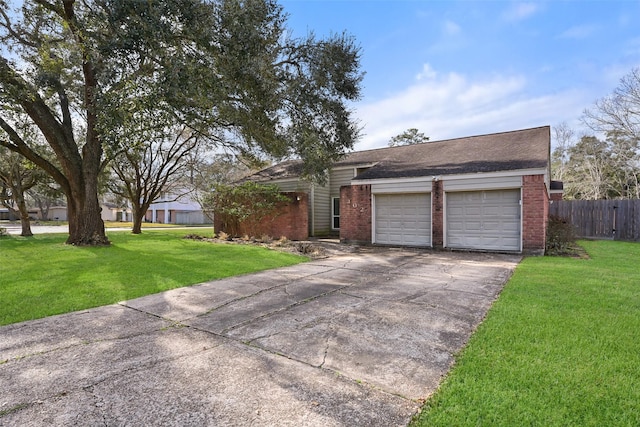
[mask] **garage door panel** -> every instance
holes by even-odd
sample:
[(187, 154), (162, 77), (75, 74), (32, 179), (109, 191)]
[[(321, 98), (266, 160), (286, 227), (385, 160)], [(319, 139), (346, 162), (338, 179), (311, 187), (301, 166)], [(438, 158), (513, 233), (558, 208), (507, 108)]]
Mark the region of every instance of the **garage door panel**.
[(375, 194), (375, 221), (374, 242), (380, 244), (406, 245), (413, 246), (431, 246), (431, 199), (429, 193), (421, 193), (417, 194)]
[(447, 247), (469, 249), (519, 251), (521, 242), (520, 197), (520, 190), (500, 190), (446, 193), (446, 225), (447, 229), (446, 242)]
[(502, 215), (502, 207), (496, 206), (490, 206), (485, 208), (484, 208), (481, 213), (482, 215), (487, 216), (497, 216)]
[(507, 206), (503, 207), (502, 212), (503, 215), (508, 216), (518, 216), (519, 218), (520, 210), (520, 206), (518, 205), (516, 206)]
[(476, 231), (478, 232), (482, 230), (482, 223), (479, 221), (467, 221), (465, 224), (464, 221), (461, 225), (461, 231), (473, 232)]
[(501, 229), (502, 229), (502, 223), (498, 221), (486, 221), (482, 223), (481, 229), (486, 232), (493, 232), (499, 234)]
[(450, 208), (451, 213), (456, 215), (460, 215), (464, 214), (464, 210), (462, 207), (452, 206)]
[(503, 226), (502, 228), (507, 231), (509, 231), (515, 234), (517, 233), (519, 236), (520, 227), (520, 223), (518, 222), (502, 222)]

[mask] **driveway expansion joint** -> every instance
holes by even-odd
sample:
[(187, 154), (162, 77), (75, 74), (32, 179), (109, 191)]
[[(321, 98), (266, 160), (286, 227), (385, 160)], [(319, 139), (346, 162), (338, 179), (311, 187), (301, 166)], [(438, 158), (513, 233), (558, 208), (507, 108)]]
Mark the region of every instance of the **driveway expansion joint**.
[(220, 331), (220, 334), (225, 335), (229, 332), (240, 327), (250, 324), (254, 322), (288, 310), (294, 307), (300, 306), (316, 300), (323, 297), (331, 294), (336, 293), (348, 287), (350, 287), (346, 285), (311, 297), (300, 300), (288, 305), (272, 311), (268, 312), (256, 317), (252, 318), (231, 326)]

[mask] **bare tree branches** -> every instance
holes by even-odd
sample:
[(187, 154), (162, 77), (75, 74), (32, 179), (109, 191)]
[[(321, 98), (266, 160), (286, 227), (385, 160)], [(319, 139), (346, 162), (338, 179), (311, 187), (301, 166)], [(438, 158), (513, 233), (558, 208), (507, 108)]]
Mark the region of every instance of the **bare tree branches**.
[(632, 139), (640, 139), (640, 68), (635, 68), (628, 74), (621, 79), (620, 84), (611, 94), (595, 102), (594, 108), (585, 110), (583, 116), (583, 122), (595, 131), (605, 133), (610, 132), (614, 132)]

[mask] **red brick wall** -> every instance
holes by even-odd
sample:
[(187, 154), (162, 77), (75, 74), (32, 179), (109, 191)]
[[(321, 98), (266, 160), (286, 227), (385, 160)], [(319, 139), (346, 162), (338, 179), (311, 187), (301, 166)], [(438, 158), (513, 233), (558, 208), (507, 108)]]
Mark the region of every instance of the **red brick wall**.
[[(530, 175), (523, 177), (523, 189), (522, 193), (523, 205), (522, 233), (524, 253), (544, 254), (546, 230), (549, 208), (549, 199), (543, 175)], [(340, 201), (341, 205), (340, 232), (340, 239), (345, 242), (366, 243), (371, 243), (372, 223), (371, 185), (366, 185), (342, 186)], [(437, 248), (441, 248), (443, 244), (444, 229), (443, 224), (443, 189), (441, 181), (435, 181), (432, 185), (432, 245)]]
[[(260, 237), (266, 235), (276, 239), (284, 236), (291, 240), (307, 240), (309, 236), (308, 195), (302, 192), (286, 192), (285, 195), (289, 197), (290, 202), (280, 208), (276, 214), (270, 217), (263, 219), (259, 224), (255, 225), (249, 220), (240, 225), (240, 234), (252, 237)], [(214, 228), (216, 232), (228, 232), (223, 226), (214, 213)]]
[(341, 187), (340, 196), (340, 240), (344, 242), (361, 243), (371, 243), (372, 235), (372, 208), (371, 185), (354, 185)]
[(546, 186), (544, 180), (544, 175), (529, 175), (523, 176), (522, 207), (523, 214), (522, 225), (523, 251), (527, 253), (544, 254), (546, 236), (546, 230), (549, 208), (549, 199)]
[(442, 248), (443, 246), (444, 227), (443, 208), (443, 188), (442, 181), (433, 181), (432, 186), (432, 246), (435, 248)]
[(563, 200), (563, 193), (561, 192), (552, 192), (550, 195), (550, 200), (553, 201), (559, 201)]

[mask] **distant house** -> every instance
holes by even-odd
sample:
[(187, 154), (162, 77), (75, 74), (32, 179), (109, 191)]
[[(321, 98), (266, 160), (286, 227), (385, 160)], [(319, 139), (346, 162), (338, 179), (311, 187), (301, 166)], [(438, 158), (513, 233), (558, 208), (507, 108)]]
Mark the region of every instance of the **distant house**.
[(122, 222), (130, 222), (133, 220), (132, 216), (132, 212), (130, 208), (123, 208), (122, 206), (111, 203), (106, 202), (101, 204), (101, 217), (103, 221)]
[(65, 221), (68, 219), (67, 214), (67, 207), (65, 206), (53, 206), (49, 208), (47, 216), (47, 220), (54, 220)]
[[(132, 219), (131, 209), (122, 207), (111, 203), (106, 202), (101, 204), (101, 217), (103, 221), (124, 222), (133, 220)], [(48, 210), (47, 218), (45, 219), (52, 221), (67, 221), (68, 219), (67, 206), (51, 206)]]
[[(422, 144), (377, 149), (350, 153), (332, 167), (326, 184), (321, 186), (300, 179), (301, 161), (286, 161), (258, 172), (247, 179), (276, 184), (283, 192), (295, 192), (306, 197), (296, 197), (292, 203), (298, 205), (292, 218), (281, 218), (276, 222), (287, 225), (281, 234), (276, 230), (272, 235), (318, 236), (336, 234), (344, 242), (522, 253), (543, 253), (551, 191), (550, 168), (550, 127), (536, 128), (431, 142)], [(554, 198), (561, 197), (560, 184), (554, 184)]]
[(178, 196), (170, 193), (163, 193), (159, 200), (150, 205), (150, 207), (145, 216), (145, 221), (155, 223), (189, 224), (207, 224), (212, 221), (206, 216), (198, 202), (189, 195)]
[[(20, 215), (16, 212), (8, 209), (4, 207), (0, 207), (0, 220), (16, 221), (20, 221)], [(30, 219), (36, 219), (38, 214), (38, 209), (28, 209)]]

